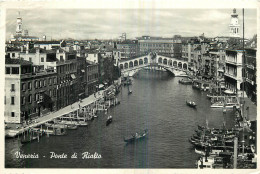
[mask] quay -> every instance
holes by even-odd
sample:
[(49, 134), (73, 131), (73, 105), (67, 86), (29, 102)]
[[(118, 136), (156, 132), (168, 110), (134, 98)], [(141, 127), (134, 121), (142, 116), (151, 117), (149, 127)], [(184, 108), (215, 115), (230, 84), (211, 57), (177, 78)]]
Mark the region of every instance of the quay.
[(77, 116), (79, 114), (79, 110), (83, 108), (92, 104), (97, 105), (97, 102), (104, 98), (104, 93), (112, 88), (112, 85), (104, 90), (101, 90), (97, 92), (95, 93), (97, 94), (93, 94), (88, 97), (83, 99), (80, 101), (76, 102), (71, 105), (69, 105), (57, 111), (49, 113), (48, 114), (43, 116), (36, 119), (29, 125), (24, 126), (22, 125), (16, 128), (17, 127), (8, 128), (10, 129), (5, 129), (5, 137), (10, 137), (10, 138), (18, 136), (29, 130), (36, 129), (34, 128), (42, 125), (57, 118), (60, 118), (67, 114), (75, 112), (77, 112)]

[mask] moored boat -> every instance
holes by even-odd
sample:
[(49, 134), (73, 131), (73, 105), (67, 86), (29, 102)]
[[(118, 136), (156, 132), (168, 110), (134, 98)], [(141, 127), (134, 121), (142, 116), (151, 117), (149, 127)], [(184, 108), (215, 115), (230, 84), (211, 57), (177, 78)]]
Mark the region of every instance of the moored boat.
[(70, 124), (65, 126), (67, 126), (67, 129), (71, 130), (75, 130), (79, 127), (76, 125)]
[(21, 141), (22, 144), (26, 144), (31, 142), (37, 140), (37, 137), (35, 136), (29, 136), (26, 138), (22, 138)]
[(185, 79), (182, 79), (178, 81), (180, 84), (188, 85), (192, 84), (192, 80), (188, 79), (184, 80)]

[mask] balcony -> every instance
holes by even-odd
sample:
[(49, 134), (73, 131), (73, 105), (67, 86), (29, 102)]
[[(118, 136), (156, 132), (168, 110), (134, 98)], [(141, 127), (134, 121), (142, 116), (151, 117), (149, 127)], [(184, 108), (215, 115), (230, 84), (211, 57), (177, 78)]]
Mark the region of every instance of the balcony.
[(223, 74), (226, 76), (232, 78), (236, 80), (241, 80), (242, 82), (242, 79), (238, 79), (236, 75), (234, 74), (230, 74), (226, 72), (226, 73)]
[(228, 59), (227, 58), (225, 62), (230, 64), (238, 66), (242, 66), (242, 62), (238, 62), (234, 60)]

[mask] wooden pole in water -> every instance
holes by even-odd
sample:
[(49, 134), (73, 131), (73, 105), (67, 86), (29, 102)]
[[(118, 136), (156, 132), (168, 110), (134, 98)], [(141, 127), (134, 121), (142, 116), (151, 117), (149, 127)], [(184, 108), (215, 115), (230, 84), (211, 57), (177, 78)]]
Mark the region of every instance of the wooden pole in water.
[(238, 168), (237, 167), (237, 151), (238, 143), (238, 139), (236, 136), (234, 139), (234, 151), (233, 164), (234, 169)]

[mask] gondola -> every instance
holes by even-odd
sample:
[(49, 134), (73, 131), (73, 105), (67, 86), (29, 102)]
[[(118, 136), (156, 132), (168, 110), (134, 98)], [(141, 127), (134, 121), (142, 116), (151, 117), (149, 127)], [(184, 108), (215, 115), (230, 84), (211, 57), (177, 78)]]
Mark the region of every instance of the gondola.
[(196, 108), (196, 103), (194, 102), (188, 101), (190, 102), (186, 101), (186, 104), (191, 107)]
[(112, 116), (108, 116), (106, 123), (106, 127), (107, 126), (112, 122)]
[(147, 128), (146, 131), (145, 129), (143, 133), (137, 133), (134, 135), (132, 135), (132, 137), (126, 139), (125, 137), (124, 140), (124, 141), (128, 143), (137, 141), (142, 139), (146, 137), (148, 133), (148, 132)]

